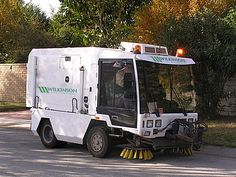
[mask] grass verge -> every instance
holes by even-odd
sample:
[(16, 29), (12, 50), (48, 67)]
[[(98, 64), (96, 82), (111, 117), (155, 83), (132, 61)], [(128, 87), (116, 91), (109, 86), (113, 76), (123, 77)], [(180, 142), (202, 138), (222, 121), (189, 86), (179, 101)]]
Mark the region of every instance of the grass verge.
[(204, 133), (203, 138), (203, 142), (212, 145), (216, 145), (230, 147), (236, 147), (236, 118), (231, 118), (233, 119), (226, 119), (216, 120), (206, 121), (206, 122), (208, 125), (208, 131)]
[(25, 103), (19, 103), (5, 102), (0, 102), (0, 112), (11, 111), (15, 111), (26, 110), (26, 106)]

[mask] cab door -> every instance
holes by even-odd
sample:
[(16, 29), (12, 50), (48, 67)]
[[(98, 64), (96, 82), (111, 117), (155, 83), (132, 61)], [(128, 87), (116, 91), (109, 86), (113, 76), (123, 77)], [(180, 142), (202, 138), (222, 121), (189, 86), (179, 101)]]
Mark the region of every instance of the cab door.
[(98, 95), (98, 113), (103, 114), (107, 114), (110, 118), (113, 125), (131, 127), (137, 128), (137, 97), (136, 90), (135, 77), (133, 63), (133, 59), (99, 59), (99, 85), (98, 90), (99, 88)]

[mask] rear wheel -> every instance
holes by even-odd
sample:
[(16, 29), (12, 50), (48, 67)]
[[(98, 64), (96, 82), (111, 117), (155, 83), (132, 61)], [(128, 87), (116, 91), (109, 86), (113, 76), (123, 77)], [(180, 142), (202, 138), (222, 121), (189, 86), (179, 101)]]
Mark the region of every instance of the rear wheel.
[(109, 138), (108, 134), (105, 130), (105, 128), (101, 127), (94, 127), (89, 131), (87, 139), (87, 146), (88, 150), (94, 157), (98, 157), (101, 158), (106, 156), (110, 150), (110, 146), (111, 147)]
[(45, 147), (50, 148), (58, 147), (58, 146), (60, 143), (56, 138), (53, 131), (51, 124), (49, 120), (47, 120), (43, 122), (41, 127), (40, 130), (40, 137), (41, 141)]

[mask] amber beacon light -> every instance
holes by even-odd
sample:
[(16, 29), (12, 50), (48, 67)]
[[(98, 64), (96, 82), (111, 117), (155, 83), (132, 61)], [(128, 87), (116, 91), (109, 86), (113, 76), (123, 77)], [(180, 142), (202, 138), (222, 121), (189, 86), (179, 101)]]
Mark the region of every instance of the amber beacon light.
[(135, 45), (134, 48), (134, 53), (137, 54), (141, 54), (141, 45)]
[(178, 48), (180, 49), (177, 49), (176, 53), (176, 57), (180, 57), (184, 56), (185, 52), (186, 53), (184, 49), (182, 48)]

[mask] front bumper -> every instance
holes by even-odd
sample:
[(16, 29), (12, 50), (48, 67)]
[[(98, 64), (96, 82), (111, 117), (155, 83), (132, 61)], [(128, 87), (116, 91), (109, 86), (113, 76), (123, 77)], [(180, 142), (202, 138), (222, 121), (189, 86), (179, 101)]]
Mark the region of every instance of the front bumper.
[(141, 144), (145, 146), (151, 146), (155, 150), (161, 149), (176, 148), (183, 148), (191, 146), (194, 150), (200, 150), (200, 149), (202, 142), (202, 136), (205, 131), (207, 131), (207, 125), (203, 122), (196, 121), (196, 122), (191, 123), (181, 119), (177, 119), (172, 122), (171, 128), (168, 129), (164, 137), (155, 138), (151, 139), (145, 138), (141, 138)]

